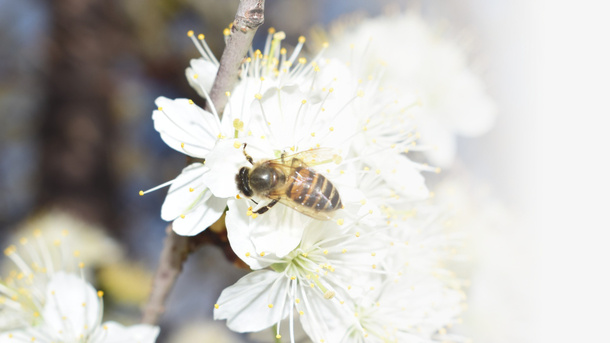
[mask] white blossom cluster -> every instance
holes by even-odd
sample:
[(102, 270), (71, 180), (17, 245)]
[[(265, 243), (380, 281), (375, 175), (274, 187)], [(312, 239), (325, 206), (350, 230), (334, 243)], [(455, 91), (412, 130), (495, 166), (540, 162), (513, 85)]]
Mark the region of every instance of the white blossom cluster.
[(96, 291), (84, 278), (84, 263), (76, 263), (76, 258), (81, 256), (80, 251), (70, 249), (64, 241), (69, 232), (65, 231), (49, 245), (48, 239), (40, 230), (36, 230), (31, 237), (22, 237), (17, 244), (7, 247), (3, 252), (12, 265), (0, 281), (0, 342), (5, 343), (31, 342), (54, 343), (118, 343), (122, 342), (149, 343), (155, 342), (160, 328), (143, 324), (127, 327), (112, 321), (102, 323), (104, 291)]
[[(445, 265), (455, 252), (456, 237), (446, 232), (445, 211), (427, 200), (430, 196), (423, 173), (440, 171), (437, 167), (411, 161), (409, 152), (429, 150), (421, 141), (419, 126), (425, 113), (418, 97), (386, 84), (384, 75), (393, 71), (388, 67), (380, 66), (370, 70), (327, 57), (324, 49), (308, 60), (300, 55), (306, 39), (301, 36), (290, 55), (282, 45), (286, 34), (270, 29), (263, 50), (252, 50), (242, 65), (238, 83), (227, 93), (228, 103), (222, 114), (217, 113), (209, 95), (219, 64), (208, 48), (203, 35), (188, 33), (203, 57), (192, 60), (186, 71), (187, 82), (207, 101), (207, 111), (190, 99), (157, 98), (153, 118), (155, 128), (170, 147), (194, 159), (171, 184), (161, 211), (162, 219), (173, 222), (173, 230), (180, 235), (197, 235), (225, 215), (224, 220), (232, 251), (253, 270), (221, 293), (214, 310), (215, 319), (226, 319), (229, 328), (238, 332), (255, 332), (272, 327), (278, 340), (285, 336), (294, 343), (297, 320), (311, 340), (317, 342), (424, 342), (461, 340), (447, 331), (459, 318), (464, 299), (461, 282)], [(294, 163), (312, 178), (311, 184), (288, 175), (288, 186), (301, 187), (301, 198), (290, 191), (244, 194), (242, 171), (266, 165), (285, 173), (298, 173)], [(307, 199), (315, 194), (315, 187), (327, 191), (327, 199), (339, 194), (341, 206), (324, 213)]]

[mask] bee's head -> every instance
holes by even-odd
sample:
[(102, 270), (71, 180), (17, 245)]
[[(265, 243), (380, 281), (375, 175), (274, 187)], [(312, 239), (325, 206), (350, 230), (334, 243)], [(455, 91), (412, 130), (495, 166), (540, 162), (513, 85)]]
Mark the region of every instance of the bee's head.
[(248, 178), (250, 171), (251, 170), (247, 167), (243, 167), (239, 169), (239, 173), (235, 176), (237, 188), (247, 197), (251, 197), (253, 196), (253, 192), (249, 184)]

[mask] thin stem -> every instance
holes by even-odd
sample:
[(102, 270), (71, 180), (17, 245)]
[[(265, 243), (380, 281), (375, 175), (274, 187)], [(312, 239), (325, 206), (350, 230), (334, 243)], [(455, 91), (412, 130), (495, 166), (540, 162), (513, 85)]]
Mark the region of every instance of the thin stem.
[(228, 39), (224, 50), (220, 60), (220, 64), (218, 72), (210, 94), (211, 99), (221, 117), (228, 99), (225, 93), (231, 91), (237, 79), (241, 64), (247, 53), (251, 45), (254, 36), (258, 28), (264, 21), (264, 0), (241, 0), (231, 29), (231, 34)]

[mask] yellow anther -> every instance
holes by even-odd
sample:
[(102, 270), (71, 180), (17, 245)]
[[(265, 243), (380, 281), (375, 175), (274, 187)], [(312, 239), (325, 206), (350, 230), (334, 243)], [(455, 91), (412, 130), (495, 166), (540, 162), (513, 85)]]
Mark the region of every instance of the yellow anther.
[(83, 262), (80, 262), (78, 265), (79, 268), (83, 269), (85, 265)]
[(280, 50), (280, 54), (285, 55), (287, 52), (288, 51), (284, 48), (281, 48)]
[(261, 252), (259, 255), (262, 257), (266, 256), (265, 255), (265, 252)]
[(312, 132), (311, 135), (313, 137), (315, 137), (315, 132)]
[(100, 298), (102, 298), (104, 294), (104, 292), (100, 290), (100, 291), (97, 292), (97, 296)]
[(279, 31), (281, 32), (278, 32), (273, 35), (273, 39), (278, 40), (282, 40), (286, 38), (286, 34), (282, 31)]
[(298, 62), (301, 64), (305, 64), (307, 63), (307, 59), (303, 57), (302, 57), (298, 59)]
[(199, 75), (198, 74), (194, 74), (193, 77), (194, 79), (198, 79)]
[(336, 221), (338, 225), (343, 225), (344, 223), (344, 219), (340, 218), (342, 219), (339, 219)]
[(236, 141), (235, 141), (233, 145), (235, 147), (233, 148), (239, 149), (242, 145), (240, 142)]
[(314, 283), (310, 283), (310, 288), (315, 288), (315, 287)]
[(300, 36), (298, 40), (299, 43), (305, 43), (306, 39), (304, 36)]
[(301, 101), (302, 104), (306, 104), (307, 102), (308, 101), (304, 99)]
[(274, 34), (276, 32), (275, 28), (271, 27), (268, 29), (268, 34)]
[(250, 257), (251, 253), (250, 255), (250, 252), (246, 252), (245, 256), (248, 257)]
[(356, 237), (360, 237), (360, 232), (356, 232), (355, 235)]
[(188, 100), (189, 104), (192, 104), (190, 105), (194, 104), (193, 100), (190, 99)]
[(238, 193), (236, 196), (236, 199), (241, 199), (241, 197)]
[(279, 334), (278, 334), (274, 337), (277, 339), (281, 339), (282, 336)]
[(185, 143), (181, 142), (183, 143), (180, 144), (182, 149), (183, 148), (185, 147)]
[(256, 93), (254, 96), (257, 100), (261, 100), (262, 99), (262, 95), (260, 93)]
[(193, 192), (194, 190), (194, 188), (190, 187), (189, 190), (189, 192)]
[(193, 30), (189, 30), (187, 33), (187, 36), (192, 37), (194, 35), (194, 31)]
[(231, 93), (232, 92), (226, 91), (225, 94), (227, 97), (230, 97)]
[(304, 311), (299, 311), (299, 313), (301, 316), (304, 315)]
[(224, 36), (228, 36), (232, 33), (231, 32), (229, 28), (225, 28), (223, 31)]
[(162, 107), (158, 107), (158, 109), (159, 111), (163, 111), (163, 108)]
[(203, 34), (199, 34), (198, 37), (199, 40), (204, 40), (205, 39), (205, 35)]
[(372, 269), (376, 269), (376, 265), (374, 263), (372, 266)]
[(323, 42), (322, 45), (323, 48), (327, 48), (329, 45), (329, 43), (327, 42)]
[(186, 215), (182, 214), (181, 213), (180, 218), (184, 219), (186, 217), (184, 216)]
[(323, 251), (323, 254), (326, 254), (324, 255), (328, 254), (328, 250), (327, 249)]
[(143, 190), (140, 190), (139, 193), (140, 196), (143, 196), (144, 194)]
[(269, 304), (268, 306), (269, 308), (273, 308), (273, 304)]
[(253, 213), (252, 215), (252, 219), (254, 219), (258, 217), (258, 213)]
[(360, 90), (357, 92), (357, 96), (362, 97), (364, 96), (364, 91)]
[(217, 309), (219, 308), (219, 304), (214, 304), (214, 308)]
[(334, 90), (334, 88), (329, 88), (328, 92), (329, 90), (329, 93), (332, 93)]
[(381, 170), (380, 169), (376, 169), (375, 172), (375, 173), (379, 175), (381, 172)]

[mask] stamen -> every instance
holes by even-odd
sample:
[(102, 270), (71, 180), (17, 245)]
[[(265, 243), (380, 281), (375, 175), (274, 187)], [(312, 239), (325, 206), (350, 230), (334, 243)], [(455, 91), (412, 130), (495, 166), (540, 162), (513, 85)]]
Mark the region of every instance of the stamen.
[(171, 185), (176, 180), (174, 179), (162, 184), (145, 191), (140, 190), (139, 195), (142, 196), (149, 193), (157, 190)]

